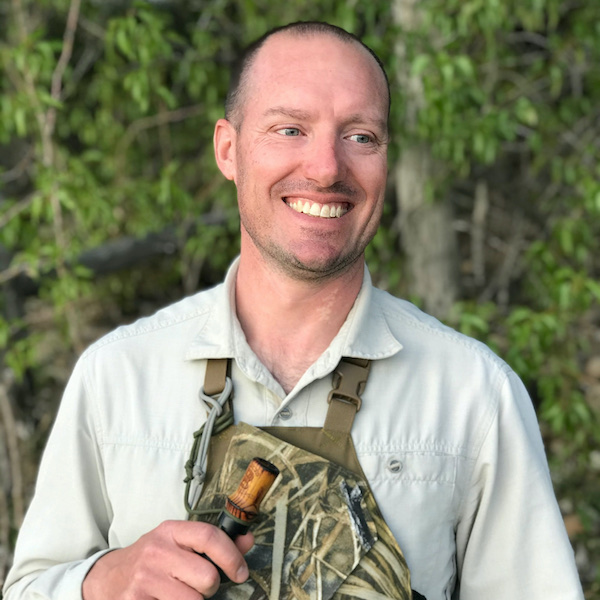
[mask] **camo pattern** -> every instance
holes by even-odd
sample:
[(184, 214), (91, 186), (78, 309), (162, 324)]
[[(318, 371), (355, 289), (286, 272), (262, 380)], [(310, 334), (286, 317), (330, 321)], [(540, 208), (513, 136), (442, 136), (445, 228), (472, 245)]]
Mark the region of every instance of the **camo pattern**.
[(215, 523), (218, 511), (224, 506), (226, 497), (233, 492), (253, 456), (261, 457), (275, 464), (282, 471), (261, 506), (261, 513), (252, 527), (256, 544), (246, 556), (250, 571), (250, 579), (243, 585), (223, 584), (214, 598), (232, 600), (292, 599), (297, 600), (353, 600), (411, 599), (409, 570), (394, 538), (379, 512), (373, 496), (368, 487), (355, 473), (307, 451), (300, 449), (249, 425), (239, 424), (220, 471), (204, 490), (198, 508), (212, 512), (201, 519)]

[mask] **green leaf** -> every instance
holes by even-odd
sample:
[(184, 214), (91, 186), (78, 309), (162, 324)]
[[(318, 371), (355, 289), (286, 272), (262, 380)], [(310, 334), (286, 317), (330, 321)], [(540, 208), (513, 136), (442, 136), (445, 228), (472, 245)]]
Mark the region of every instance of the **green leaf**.
[(473, 64), (471, 60), (468, 56), (464, 55), (460, 55), (455, 58), (455, 65), (457, 69), (464, 77), (469, 79), (473, 77), (474, 73), (474, 69)]
[(13, 116), (15, 124), (16, 132), (19, 137), (25, 137), (27, 134), (27, 122), (26, 111), (24, 107), (16, 107)]
[(116, 31), (115, 40), (117, 48), (128, 58), (133, 58), (133, 52), (130, 39), (127, 32), (121, 28)]
[(538, 125), (539, 120), (537, 111), (532, 103), (526, 97), (520, 97), (517, 102), (515, 108), (516, 115), (519, 120), (526, 125), (533, 127)]
[(426, 54), (419, 54), (413, 59), (411, 66), (411, 71), (413, 75), (420, 75), (430, 66), (432, 59), (430, 55)]

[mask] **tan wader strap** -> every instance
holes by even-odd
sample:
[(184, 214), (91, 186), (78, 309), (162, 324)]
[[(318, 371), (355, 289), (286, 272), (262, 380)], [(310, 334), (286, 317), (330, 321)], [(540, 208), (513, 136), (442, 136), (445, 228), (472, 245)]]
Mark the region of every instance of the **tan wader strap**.
[(229, 359), (208, 359), (207, 364), (204, 382), (204, 392), (206, 395), (213, 396), (222, 393), (225, 387), (228, 368)]
[(343, 357), (333, 373), (333, 388), (328, 396), (329, 407), (323, 430), (350, 433), (356, 413), (361, 409), (361, 396), (365, 388), (370, 369), (370, 361), (366, 359), (360, 359)]
[[(366, 359), (343, 357), (333, 373), (333, 388), (328, 396), (329, 407), (323, 430), (350, 433), (356, 413), (359, 411), (362, 403), (361, 396), (365, 388), (370, 369), (370, 361)], [(208, 359), (204, 383), (204, 393), (211, 396), (221, 393), (224, 389), (227, 374), (229, 359)]]

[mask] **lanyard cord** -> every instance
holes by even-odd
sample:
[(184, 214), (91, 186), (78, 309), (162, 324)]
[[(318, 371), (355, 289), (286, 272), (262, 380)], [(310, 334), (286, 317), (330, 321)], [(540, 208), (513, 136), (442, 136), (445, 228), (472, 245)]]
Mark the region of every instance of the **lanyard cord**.
[(206, 407), (210, 407), (206, 421), (199, 430), (194, 433), (194, 441), (189, 458), (185, 465), (186, 477), (183, 481), (186, 485), (184, 499), (185, 508), (189, 516), (196, 514), (195, 507), (201, 495), (206, 476), (209, 444), (212, 435), (221, 432), (233, 423), (233, 412), (229, 410), (224, 410), (224, 406), (231, 396), (233, 385), (230, 377), (226, 377), (224, 390), (220, 393), (210, 396), (204, 393), (204, 387), (199, 392), (199, 397)]

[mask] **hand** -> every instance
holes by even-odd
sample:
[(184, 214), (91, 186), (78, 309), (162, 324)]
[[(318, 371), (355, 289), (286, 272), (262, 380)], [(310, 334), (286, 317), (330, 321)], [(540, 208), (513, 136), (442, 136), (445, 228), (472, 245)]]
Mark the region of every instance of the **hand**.
[(205, 553), (233, 582), (242, 583), (248, 578), (248, 570), (243, 554), (252, 547), (254, 540), (251, 533), (239, 537), (233, 542), (223, 531), (207, 523), (179, 521), (166, 521), (130, 546), (107, 553), (96, 562), (84, 580), (82, 590), (84, 600), (185, 600), (201, 600), (215, 594), (220, 584), (220, 576), (214, 564), (196, 553)]

